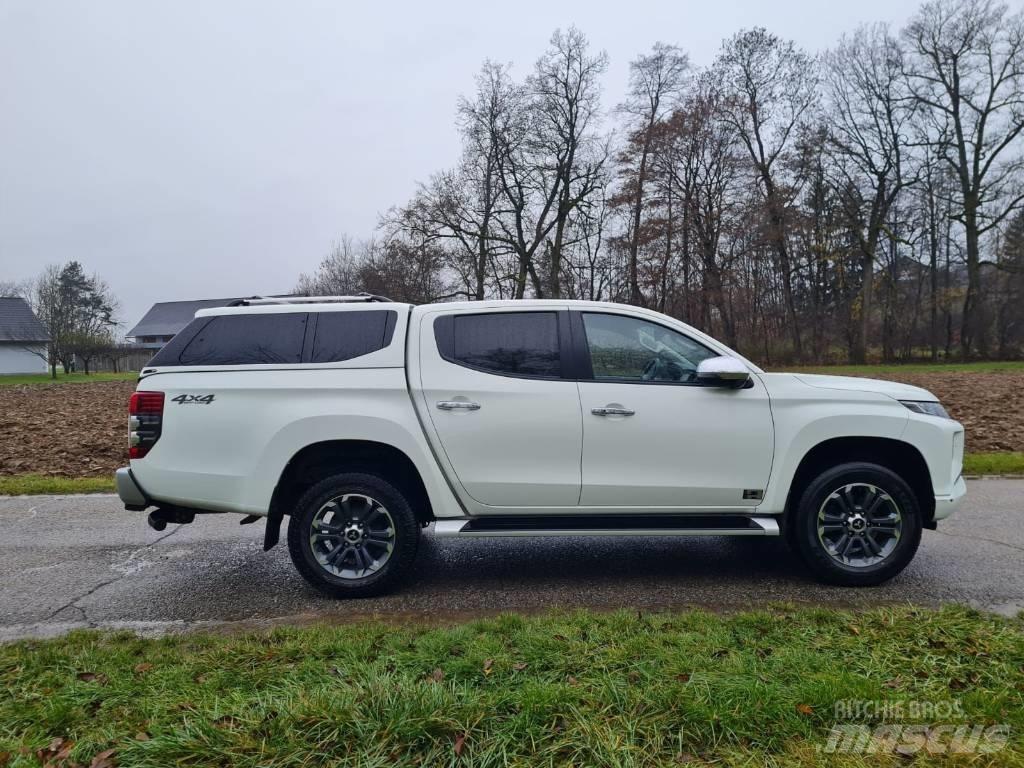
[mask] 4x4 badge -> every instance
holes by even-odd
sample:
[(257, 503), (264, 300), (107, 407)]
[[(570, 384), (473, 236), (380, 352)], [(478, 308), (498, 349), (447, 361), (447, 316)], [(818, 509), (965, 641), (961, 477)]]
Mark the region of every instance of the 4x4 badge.
[(200, 395), (182, 394), (172, 398), (172, 402), (180, 404), (208, 404), (214, 401), (214, 394)]

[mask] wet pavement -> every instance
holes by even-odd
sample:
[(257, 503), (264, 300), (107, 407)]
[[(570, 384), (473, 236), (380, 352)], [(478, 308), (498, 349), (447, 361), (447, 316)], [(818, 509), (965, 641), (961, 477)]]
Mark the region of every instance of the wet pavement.
[(935, 605), (954, 602), (1011, 615), (1024, 609), (1024, 480), (988, 479), (969, 481), (968, 501), (955, 517), (940, 523), (939, 531), (925, 531), (917, 557), (900, 576), (879, 588), (847, 589), (818, 585), (778, 539), (678, 538), (573, 538), (439, 539), (425, 531), (413, 575), (400, 590), (382, 598), (339, 602), (320, 596), (294, 572), (284, 544), (265, 554), (262, 550), (263, 523), (239, 527), (237, 515), (198, 516), (196, 523), (155, 532), (145, 524), (145, 514), (125, 512), (115, 496), (0, 497), (0, 640), (53, 635), (80, 627), (129, 628), (149, 635), (198, 628), (230, 629), (378, 616), (397, 621), (446, 621), (513, 610), (524, 612), (572, 608), (657, 610), (695, 606), (723, 610), (783, 603), (857, 607), (888, 603)]

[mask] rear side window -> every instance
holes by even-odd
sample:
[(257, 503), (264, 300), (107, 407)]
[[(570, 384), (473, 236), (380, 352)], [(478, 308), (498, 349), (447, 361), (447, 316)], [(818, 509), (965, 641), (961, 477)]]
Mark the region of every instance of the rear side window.
[[(266, 314), (223, 315), (214, 317), (186, 344), (177, 361), (182, 365), (237, 365), (301, 363), (303, 344), (307, 321), (307, 313), (274, 313)], [(155, 357), (152, 365), (160, 364)]]
[(318, 315), (310, 362), (321, 363), (345, 361), (383, 349), (391, 343), (398, 314), (393, 310), (354, 310), (352, 311), (324, 312)]
[(435, 324), (435, 334), (441, 355), (450, 362), (488, 372), (506, 375), (557, 378), (561, 376), (558, 327), (558, 318), (556, 312), (507, 312), (501, 313), (451, 315), (439, 319)]

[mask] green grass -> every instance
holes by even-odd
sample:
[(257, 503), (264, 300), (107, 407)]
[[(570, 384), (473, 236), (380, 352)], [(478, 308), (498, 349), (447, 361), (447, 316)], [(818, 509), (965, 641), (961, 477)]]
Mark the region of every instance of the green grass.
[[(837, 701), (896, 702), (946, 713), (939, 717), (906, 715), (906, 723), (1009, 725), (1012, 735), (1002, 752), (975, 758), (974, 765), (1024, 765), (1024, 624), (956, 607), (936, 611), (902, 606), (858, 613), (774, 606), (772, 610), (720, 616), (698, 611), (679, 614), (577, 613), (527, 618), (511, 615), (448, 627), (404, 626), (369, 621), (332, 627), (282, 628), (266, 634), (230, 635), (192, 634), (158, 639), (80, 632), (59, 639), (0, 645), (0, 752), (9, 751), (14, 766), (36, 765), (34, 751), (73, 743), (68, 762), (89, 765), (94, 756), (111, 748), (122, 766), (297, 766), (332, 765), (503, 766), (595, 765), (896, 766), (907, 762), (892, 752), (853, 757), (820, 752), (834, 724), (883, 722), (877, 714), (852, 721), (836, 714)], [(965, 757), (924, 756), (926, 765), (967, 764)]]
[(59, 372), (56, 379), (52, 379), (49, 374), (12, 374), (0, 375), (0, 386), (39, 384), (83, 383), (101, 381), (134, 381), (139, 376), (137, 371), (130, 372), (103, 372), (86, 375), (82, 373), (63, 374)]
[(966, 454), (964, 460), (964, 474), (977, 475), (1024, 474), (1024, 452), (994, 452)]
[(86, 477), (69, 477), (32, 474), (10, 476), (0, 476), (0, 496), (54, 494), (106, 493), (115, 491), (114, 476)]
[(963, 372), (986, 373), (1017, 373), (1024, 372), (1024, 360), (1019, 361), (1004, 361), (961, 363), (918, 363), (896, 364), (816, 366), (784, 366), (774, 370), (789, 372), (820, 373), (835, 375), (868, 375), (875, 374)]

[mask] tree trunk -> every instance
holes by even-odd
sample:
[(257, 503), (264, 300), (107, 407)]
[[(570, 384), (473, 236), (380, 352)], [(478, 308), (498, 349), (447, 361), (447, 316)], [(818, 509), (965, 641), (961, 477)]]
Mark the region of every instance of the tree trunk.
[(961, 321), (961, 355), (965, 363), (970, 358), (975, 337), (978, 332), (977, 305), (980, 295), (980, 271), (979, 238), (977, 222), (977, 201), (971, 195), (965, 202), (965, 226), (966, 262), (968, 279), (963, 308), (963, 315)]
[(653, 115), (646, 128), (637, 177), (635, 198), (633, 203), (632, 220), (633, 229), (630, 244), (628, 271), (628, 277), (629, 303), (636, 306), (642, 306), (642, 296), (640, 292), (638, 280), (638, 258), (643, 200), (643, 190), (646, 173), (647, 160), (650, 152), (651, 138), (654, 123)]

